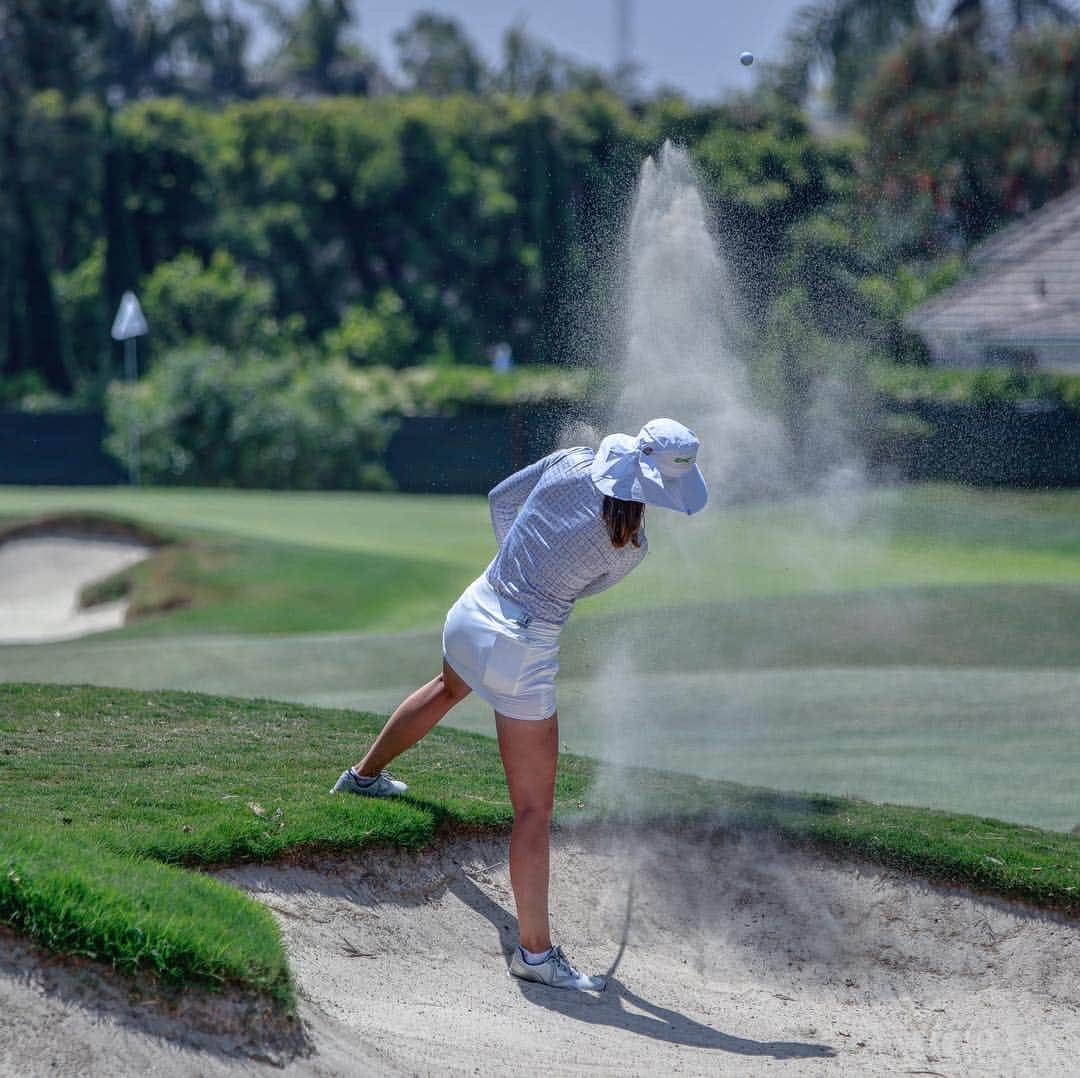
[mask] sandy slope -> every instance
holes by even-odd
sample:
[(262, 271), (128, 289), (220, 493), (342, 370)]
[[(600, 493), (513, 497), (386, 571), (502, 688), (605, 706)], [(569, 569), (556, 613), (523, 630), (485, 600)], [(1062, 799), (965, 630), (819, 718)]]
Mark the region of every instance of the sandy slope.
[(123, 625), (127, 606), (126, 600), (104, 603), (82, 611), (78, 606), (79, 594), (83, 588), (147, 557), (151, 550), (142, 544), (120, 540), (47, 536), (12, 539), (0, 545), (0, 644), (31, 643), (69, 639)]
[(115, 996), (96, 1003), (79, 980), (11, 950), (0, 961), (0, 1073), (68, 1075), (345, 1075), (681, 1074), (686, 1075), (1063, 1075), (1075, 1073), (1080, 1050), (1080, 927), (852, 864), (840, 864), (801, 853), (763, 849), (758, 841), (648, 833), (618, 838), (564, 829), (557, 837), (553, 866), (553, 917), (558, 939), (579, 963), (593, 972), (614, 968), (607, 992), (590, 996), (523, 984), (506, 976), (504, 955), (515, 935), (502, 839), (459, 840), (426, 854), (377, 853), (316, 868), (269, 866), (234, 868), (221, 874), (268, 904), (279, 916), (304, 997), (307, 1050), (281, 1068), (234, 1054), (242, 1038), (185, 1036), (183, 1020), (162, 1024)]

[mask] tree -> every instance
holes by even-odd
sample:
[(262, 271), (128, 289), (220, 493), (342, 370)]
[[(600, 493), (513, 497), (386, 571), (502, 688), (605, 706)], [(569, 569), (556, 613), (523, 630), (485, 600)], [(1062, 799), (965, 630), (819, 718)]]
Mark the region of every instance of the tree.
[(272, 83), (283, 91), (307, 95), (368, 94), (386, 81), (375, 61), (352, 37), (357, 22), (353, 0), (305, 0), (295, 11), (278, 0), (256, 0), (259, 7), (269, 18), (280, 36), (280, 44), (271, 63)]
[(209, 9), (205, 0), (176, 0), (172, 10), (173, 53), (186, 91), (193, 96), (219, 100), (249, 96), (252, 90), (246, 60), (251, 31), (249, 24), (237, 16), (231, 0), (226, 0), (216, 12)]
[(407, 27), (395, 35), (401, 69), (408, 78), (410, 90), (438, 97), (456, 93), (479, 93), (486, 85), (488, 76), (483, 62), (473, 44), (457, 21), (431, 12), (417, 14)]
[[(839, 114), (850, 114), (860, 87), (875, 75), (885, 54), (902, 44), (911, 33), (927, 29), (926, 15), (931, 0), (818, 0), (797, 11), (788, 40), (788, 54), (779, 74), (779, 83), (790, 98), (801, 101), (809, 91), (815, 72), (823, 70), (830, 76), (832, 101)], [(1001, 56), (1006, 52), (1008, 39), (1014, 34), (1048, 24), (1065, 25), (1077, 23), (1078, 13), (1066, 0), (953, 0), (948, 15), (948, 25), (959, 35)]]
[(151, 0), (113, 0), (108, 6), (108, 23), (106, 32), (103, 80), (111, 100), (116, 103), (152, 95), (172, 93), (178, 89), (171, 66), (172, 32), (167, 12)]
[(898, 44), (913, 30), (923, 25), (927, 0), (821, 0), (800, 9), (795, 15), (788, 42), (788, 53), (781, 75), (781, 81), (793, 99), (802, 100), (809, 90), (815, 71), (823, 69), (830, 74), (833, 105), (842, 115), (850, 112), (858, 88), (875, 70), (882, 56)]
[(1075, 69), (1080, 60), (1080, 34), (1049, 30), (1037, 37), (1015, 34), (1004, 57), (995, 56), (963, 28), (954, 25), (942, 32), (917, 34), (883, 64), (878, 77), (867, 87), (859, 117), (870, 139), (865, 172), (874, 192), (893, 208), (893, 216), (908, 223), (913, 244), (933, 254), (979, 240), (1008, 217), (1040, 204), (1069, 185), (1078, 163), (1080, 128), (1074, 111), (1080, 96)]
[(179, 94), (198, 99), (218, 100), (249, 96), (253, 90), (246, 56), (252, 27), (238, 15), (232, 0), (224, 0), (213, 6), (206, 0), (173, 0), (168, 4), (151, 0), (110, 0), (103, 43), (100, 81), (113, 104), (153, 96)]
[(1031, 205), (1038, 205), (1047, 198), (1071, 187), (1080, 175), (1080, 28), (1061, 29), (1048, 27), (1036, 32), (1020, 34), (1012, 41), (1013, 67), (1027, 106), (1042, 118), (1049, 141), (1030, 148), (1030, 152), (1045, 157), (1048, 151), (1057, 156), (1057, 166), (1042, 172), (1050, 177), (1050, 186), (1042, 191), (1028, 188)]
[(69, 99), (82, 91), (98, 70), (99, 60), (96, 45), (101, 39), (108, 13), (106, 0), (0, 0), (0, 70), (4, 75), (5, 94), (26, 94), (53, 88)]
[[(492, 75), (492, 84), (499, 90), (515, 96), (531, 96), (577, 89), (591, 91), (605, 89), (615, 92), (617, 80), (598, 68), (579, 63), (528, 33), (523, 19), (519, 19), (508, 28), (502, 39), (502, 66)], [(623, 72), (632, 79), (634, 71)]]
[(1035, 29), (1048, 24), (1071, 25), (1078, 21), (1077, 11), (1063, 0), (1008, 0), (1004, 2), (989, 0), (954, 0), (948, 15), (949, 26), (972, 41), (979, 40), (998, 49), (1015, 33)]
[(344, 312), (339, 326), (323, 335), (322, 341), (324, 352), (335, 358), (346, 358), (350, 363), (360, 366), (378, 365), (396, 367), (415, 365), (417, 357), (414, 351), (417, 335), (415, 327), (400, 298), (389, 289), (381, 289), (370, 305), (351, 304)]
[(494, 80), (499, 89), (511, 94), (524, 96), (553, 91), (560, 85), (562, 61), (554, 49), (528, 34), (523, 20), (518, 19), (506, 30), (502, 42), (503, 65)]
[(201, 340), (235, 350), (246, 348), (268, 348), (275, 344), (285, 344), (285, 338), (272, 313), (272, 287), (269, 282), (248, 275), (228, 252), (219, 250), (205, 263), (191, 251), (185, 251), (172, 260), (160, 264), (142, 282), (142, 295), (148, 321), (154, 327), (153, 346), (162, 351), (188, 344), (191, 340)]
[(0, 0), (0, 236), (0, 280), (4, 285), (2, 320), (5, 330), (0, 372), (36, 369), (50, 389), (62, 393), (70, 392), (73, 382), (64, 361), (59, 319), (51, 277), (44, 226), (36, 204), (28, 157), (24, 150), (30, 103), (35, 92), (52, 90), (66, 99), (75, 96), (94, 77), (97, 54), (94, 46), (100, 37), (105, 11), (101, 0)]

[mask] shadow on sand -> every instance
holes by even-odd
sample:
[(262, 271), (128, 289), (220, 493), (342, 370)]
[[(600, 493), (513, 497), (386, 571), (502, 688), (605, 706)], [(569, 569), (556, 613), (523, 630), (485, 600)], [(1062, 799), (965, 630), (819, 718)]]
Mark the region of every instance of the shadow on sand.
[[(626, 913), (619, 948), (607, 974), (607, 989), (598, 994), (552, 989), (542, 985), (517, 981), (523, 996), (538, 1006), (580, 1021), (623, 1029), (630, 1033), (680, 1045), (723, 1051), (738, 1055), (768, 1057), (780, 1059), (833, 1057), (836, 1053), (831, 1046), (815, 1043), (758, 1041), (724, 1033), (678, 1012), (651, 1002), (631, 990), (614, 976), (625, 950), (632, 916), (633, 887), (628, 892)], [(517, 942), (516, 918), (466, 876), (458, 876), (447, 889), (466, 905), (490, 922), (498, 933), (502, 950), (508, 961)]]
[[(0, 982), (6, 991), (23, 992), (57, 1002), (59, 1016), (80, 1008), (113, 1039), (118, 1050), (123, 1048), (125, 1030), (172, 1044), (182, 1054), (171, 1057), (171, 1065), (194, 1073), (201, 1054), (223, 1062), (238, 1063), (250, 1058), (281, 1067), (295, 1059), (310, 1056), (315, 1051), (303, 1022), (267, 998), (247, 991), (224, 988), (212, 991), (198, 986), (170, 990), (150, 974), (125, 974), (100, 961), (45, 951), (6, 926), (0, 925)], [(107, 1033), (110, 1025), (118, 1027), (114, 1034)]]

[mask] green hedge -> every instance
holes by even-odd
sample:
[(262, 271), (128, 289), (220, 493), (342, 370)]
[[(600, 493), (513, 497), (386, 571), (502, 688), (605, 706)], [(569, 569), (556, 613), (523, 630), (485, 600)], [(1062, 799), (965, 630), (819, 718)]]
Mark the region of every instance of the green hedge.
[(391, 486), (381, 458), (395, 425), (382, 411), (380, 398), (347, 365), (308, 358), (268, 357), (252, 352), (233, 355), (219, 347), (195, 347), (170, 353), (134, 386), (113, 382), (107, 395), (106, 412), (110, 430), (105, 448), (125, 463), (131, 443), (137, 445), (142, 480), (154, 484), (198, 485), (304, 489), (379, 489)]
[(584, 368), (529, 366), (498, 373), (487, 367), (463, 366), (451, 367), (424, 366), (407, 368), (396, 377), (396, 388), (402, 414), (425, 415), (455, 414), (464, 406), (501, 406), (579, 402), (591, 399), (603, 392), (604, 380), (601, 372)]
[(131, 444), (137, 445), (142, 480), (152, 484), (308, 489), (386, 489), (393, 486), (383, 458), (401, 415), (453, 415), (466, 405), (508, 406), (581, 401), (600, 388), (597, 374), (570, 368), (520, 368), (500, 373), (485, 367), (354, 367), (340, 359), (323, 359), (317, 352), (271, 355), (253, 350), (234, 354), (222, 348), (202, 344), (168, 353), (134, 386), (114, 381), (107, 396), (108, 437), (105, 448), (126, 465)]
[(1012, 370), (1003, 368), (954, 369), (892, 365), (871, 368), (871, 383), (885, 405), (938, 404), (1010, 405), (1036, 401), (1080, 412), (1080, 374)]

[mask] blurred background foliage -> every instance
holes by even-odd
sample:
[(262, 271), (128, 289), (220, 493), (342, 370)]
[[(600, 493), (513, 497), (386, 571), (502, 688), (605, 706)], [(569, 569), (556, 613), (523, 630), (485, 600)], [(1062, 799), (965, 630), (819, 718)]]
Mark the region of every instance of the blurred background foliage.
[[(258, 65), (250, 59), (252, 27), (234, 4), (188, 0), (0, 0), (0, 405), (110, 407), (119, 445), (136, 401), (143, 430), (161, 432), (147, 443), (147, 475), (210, 483), (223, 466), (209, 449), (218, 428), (240, 434), (278, 478), (317, 474), (324, 485), (340, 481), (329, 458), (363, 448), (376, 456), (396, 415), (422, 405), (408, 372), (473, 365), (472, 393), (559, 400), (566, 370), (606, 363), (597, 312), (605, 310), (628, 201), (640, 161), (668, 138), (687, 147), (697, 165), (727, 255), (757, 388), (797, 431), (830, 379), (858, 388), (893, 386), (876, 368), (925, 363), (922, 347), (903, 327), (905, 312), (962, 274), (968, 249), (1001, 224), (1069, 188), (1080, 175), (1080, 34), (1073, 9), (1055, 0), (1000, 3), (960, 0), (933, 25), (919, 0), (822, 0), (799, 11), (784, 56), (764, 72), (754, 94), (701, 104), (666, 90), (644, 97), (629, 72), (584, 67), (513, 25), (496, 65), (486, 63), (460, 23), (420, 12), (396, 35), (399, 75), (387, 74), (363, 44), (357, 4), (347, 0), (255, 4), (274, 41)], [(152, 331), (140, 356), (145, 378), (135, 390), (117, 385), (122, 356), (107, 332), (121, 295), (128, 288), (140, 294)], [(506, 341), (534, 381), (499, 380), (487, 369), (494, 344)], [(324, 425), (356, 427), (320, 467), (301, 468)], [(375, 466), (364, 483), (383, 482)]]

